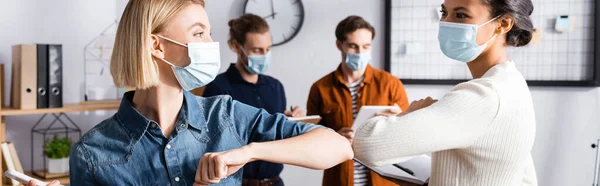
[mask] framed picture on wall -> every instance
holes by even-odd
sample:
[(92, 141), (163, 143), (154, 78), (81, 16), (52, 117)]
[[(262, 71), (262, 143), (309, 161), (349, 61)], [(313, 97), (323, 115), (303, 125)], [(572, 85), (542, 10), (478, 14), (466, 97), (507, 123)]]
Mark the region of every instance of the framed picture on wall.
[[(551, 2), (533, 1), (535, 9), (531, 17), (535, 27), (539, 41), (523, 47), (509, 47), (507, 52), (510, 59), (514, 60), (517, 67), (531, 86), (572, 86), (591, 87), (600, 86), (600, 54), (600, 29), (596, 29), (596, 25), (600, 25), (600, 16), (595, 10), (600, 8), (600, 4), (595, 1), (583, 0), (567, 0)], [(393, 75), (399, 78), (406, 84), (443, 84), (454, 85), (472, 79), (469, 69), (465, 63), (455, 61), (447, 57), (441, 52), (437, 38), (438, 34), (440, 14), (440, 0), (403, 1), (386, 0), (385, 23), (385, 69)], [(572, 32), (557, 32), (554, 26), (558, 16), (572, 16), (574, 25)], [(565, 6), (570, 8), (564, 10)]]

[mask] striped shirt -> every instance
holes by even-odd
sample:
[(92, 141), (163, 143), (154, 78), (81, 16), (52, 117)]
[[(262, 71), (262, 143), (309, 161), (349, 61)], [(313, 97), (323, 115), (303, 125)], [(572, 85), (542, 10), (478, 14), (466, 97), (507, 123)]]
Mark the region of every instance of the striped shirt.
[[(368, 179), (369, 170), (368, 168), (359, 163), (355, 161), (354, 164), (354, 186), (364, 186), (368, 185), (369, 177)], [(363, 82), (364, 76), (362, 78), (355, 82), (349, 85), (349, 90), (351, 94), (352, 100), (353, 115), (353, 119), (355, 119), (358, 113), (357, 103), (359, 88), (360, 90), (360, 84)]]

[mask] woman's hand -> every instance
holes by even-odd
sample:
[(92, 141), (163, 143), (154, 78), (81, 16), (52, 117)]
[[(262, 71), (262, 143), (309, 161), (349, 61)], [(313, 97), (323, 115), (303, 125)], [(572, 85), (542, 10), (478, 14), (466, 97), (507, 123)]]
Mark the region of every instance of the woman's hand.
[(205, 153), (199, 162), (196, 174), (194, 186), (200, 186), (219, 183), (223, 179), (233, 174), (243, 167), (247, 163), (253, 161), (252, 154), (248, 146), (243, 147), (222, 152), (210, 153)]
[[(55, 180), (53, 181), (46, 186), (61, 186), (59, 181)], [(26, 185), (29, 186), (37, 186), (35, 182), (36, 181), (30, 180), (28, 184)]]
[(437, 102), (438, 101), (433, 99), (430, 97), (426, 97), (428, 98), (417, 100), (419, 101), (413, 101), (404, 113), (401, 114), (404, 115), (418, 110), (421, 109), (428, 107), (433, 104)]
[(402, 113), (402, 111), (398, 105), (399, 104), (393, 104), (394, 108), (385, 110), (386, 111), (379, 112), (374, 116), (384, 116), (388, 117), (397, 116), (401, 113)]

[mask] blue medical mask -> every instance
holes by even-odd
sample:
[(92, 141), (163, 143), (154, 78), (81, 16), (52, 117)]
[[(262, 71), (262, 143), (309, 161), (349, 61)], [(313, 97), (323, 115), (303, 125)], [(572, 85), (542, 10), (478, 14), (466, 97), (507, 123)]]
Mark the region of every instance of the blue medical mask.
[(271, 51), (268, 52), (264, 55), (253, 55), (251, 56), (247, 54), (244, 50), (242, 46), (239, 46), (240, 50), (247, 56), (248, 60), (247, 66), (246, 64), (245, 67), (250, 73), (255, 74), (261, 74), (265, 73), (269, 66), (271, 61)]
[(199, 43), (189, 43), (186, 45), (160, 35), (157, 36), (169, 41), (187, 48), (191, 63), (185, 67), (176, 66), (164, 59), (161, 60), (172, 66), (172, 69), (179, 83), (184, 90), (189, 91), (204, 86), (213, 81), (218, 74), (221, 64), (220, 59), (219, 42)]
[(484, 50), (488, 45), (489, 42), (493, 40), (496, 36), (496, 34), (489, 40), (483, 45), (478, 45), (476, 41), (477, 37), (478, 29), (482, 26), (486, 25), (500, 17), (498, 16), (485, 23), (480, 25), (472, 24), (464, 24), (448, 22), (440, 22), (439, 26), (439, 30), (438, 39), (440, 44), (440, 48), (445, 55), (450, 58), (459, 61), (467, 63), (472, 61), (476, 59)]
[(371, 51), (366, 51), (368, 52), (358, 53), (359, 54), (353, 53), (347, 53), (345, 62), (346, 64), (351, 70), (355, 71), (364, 70), (371, 60)]

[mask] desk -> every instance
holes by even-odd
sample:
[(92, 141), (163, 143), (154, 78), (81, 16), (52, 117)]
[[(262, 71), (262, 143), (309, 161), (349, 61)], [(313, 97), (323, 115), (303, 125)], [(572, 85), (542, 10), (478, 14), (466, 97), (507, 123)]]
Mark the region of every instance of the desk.
[[(117, 110), (121, 101), (97, 101), (99, 102), (84, 103), (70, 104), (66, 104), (61, 108), (55, 108), (33, 109), (24, 109), (2, 108), (0, 111), (0, 141), (6, 141), (6, 128), (5, 117), (10, 116), (28, 115), (45, 114), (65, 113), (72, 112), (96, 111), (99, 110)], [(3, 160), (2, 153), (0, 153), (0, 167), (2, 167)], [(3, 173), (0, 177), (0, 183), (4, 183), (3, 180), (4, 178)], [(67, 183), (63, 183), (63, 180), (68, 180), (68, 176), (67, 178), (61, 179), (61, 183), (65, 184)], [(31, 176), (31, 172), (26, 173)]]

